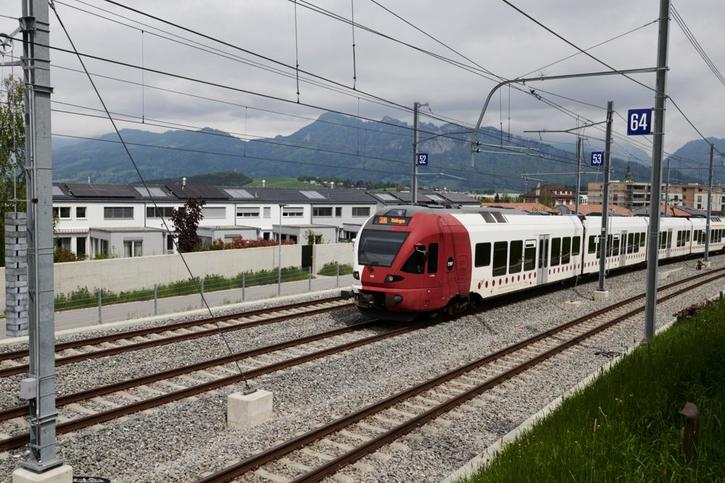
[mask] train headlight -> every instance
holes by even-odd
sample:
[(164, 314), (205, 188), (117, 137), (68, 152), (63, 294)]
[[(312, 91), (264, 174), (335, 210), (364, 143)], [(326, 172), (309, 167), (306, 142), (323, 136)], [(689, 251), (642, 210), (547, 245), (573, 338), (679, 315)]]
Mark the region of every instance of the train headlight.
[(356, 280), (360, 280), (360, 275), (359, 271), (353, 271), (353, 278)]
[(391, 283), (403, 280), (403, 278), (402, 276), (390, 274), (385, 277), (385, 282), (387, 283)]

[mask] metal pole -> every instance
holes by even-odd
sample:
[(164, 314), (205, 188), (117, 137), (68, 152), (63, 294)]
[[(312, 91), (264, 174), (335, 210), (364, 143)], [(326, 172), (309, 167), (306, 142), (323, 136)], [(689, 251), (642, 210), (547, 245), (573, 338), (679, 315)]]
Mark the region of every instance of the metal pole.
[(575, 210), (575, 214), (578, 215), (579, 213), (580, 199), (581, 173), (581, 158), (582, 140), (580, 136), (577, 136), (576, 151), (576, 157), (577, 161), (576, 170), (576, 191)]
[(245, 301), (245, 293), (246, 285), (245, 274), (246, 273), (242, 272), (241, 277), (242, 298), (242, 301)]
[(56, 430), (56, 386), (55, 363), (52, 201), (51, 118), (50, 101), (52, 90), (50, 85), (49, 30), (49, 6), (47, 0), (22, 0), (21, 28), (23, 37), (23, 64), (25, 88), (25, 134), (28, 248), (29, 334), (29, 383), (34, 393), (29, 401), (30, 413), (30, 452), (21, 465), (29, 470), (40, 473), (63, 463), (57, 453)]
[(158, 284), (154, 284), (153, 292), (154, 302), (154, 315), (158, 315)]
[(204, 303), (204, 292), (205, 278), (203, 278), (199, 277), (200, 289), (201, 304), (203, 305)]
[(312, 290), (312, 266), (308, 267), (308, 292), (311, 292)]
[(604, 179), (600, 239), (600, 256), (598, 290), (602, 292), (606, 291), (606, 280), (605, 276), (607, 256), (609, 209), (609, 186), (611, 166), (612, 117), (613, 111), (613, 101), (608, 101), (607, 108), (606, 136), (604, 160), (605, 164), (604, 169)]
[(705, 243), (704, 262), (709, 262), (710, 233), (710, 229), (712, 210), (711, 202), (712, 202), (713, 173), (714, 144), (710, 144), (709, 171), (707, 205), (707, 215), (706, 226)]
[(277, 296), (281, 296), (281, 278), (282, 262), (281, 258), (282, 254), (282, 241), (281, 237), (282, 223), (282, 210), (285, 205), (279, 204), (279, 216), (278, 239), (278, 277), (277, 292)]
[(336, 265), (336, 288), (340, 287), (339, 286), (340, 267), (340, 265), (338, 262)]
[(413, 150), (411, 174), (411, 204), (413, 205), (417, 204), (417, 161), (418, 139), (418, 115), (420, 104), (419, 102), (414, 102), (413, 111), (413, 145), (412, 143)]
[(665, 216), (669, 216), (668, 210), (669, 206), (669, 196), (670, 174), (670, 159), (668, 156), (667, 161), (667, 165), (666, 170), (667, 174), (667, 178), (665, 186), (665, 207), (664, 214)]
[(661, 170), (665, 120), (666, 86), (669, 18), (670, 0), (660, 0), (658, 44), (656, 85), (652, 165), (650, 215), (649, 230), (649, 236), (647, 248), (647, 275), (645, 321), (645, 337), (649, 342), (653, 339), (655, 331), (657, 278), (658, 264), (658, 236), (660, 228), (660, 212)]
[(98, 304), (98, 323), (102, 325), (102, 289), (99, 289), (98, 292), (98, 298), (97, 296), (98, 301), (97, 306)]

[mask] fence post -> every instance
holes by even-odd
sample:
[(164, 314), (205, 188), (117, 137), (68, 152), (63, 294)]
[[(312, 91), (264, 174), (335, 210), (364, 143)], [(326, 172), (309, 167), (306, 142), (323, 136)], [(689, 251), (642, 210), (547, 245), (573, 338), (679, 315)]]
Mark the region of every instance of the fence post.
[(158, 315), (158, 284), (154, 284), (153, 294), (154, 302), (154, 315)]
[(246, 285), (245, 274), (246, 273), (242, 272), (241, 277), (242, 298), (242, 301), (245, 301), (245, 291)]
[(311, 292), (312, 290), (312, 266), (308, 267), (308, 292)]
[(102, 325), (102, 289), (98, 289), (98, 323)]
[(203, 307), (204, 304), (204, 286), (205, 278), (200, 278), (202, 277), (199, 278), (200, 282), (200, 302)]
[(340, 264), (338, 263), (336, 263), (336, 288), (339, 288), (339, 284), (340, 268)]
[(281, 294), (281, 268), (278, 272), (277, 281), (277, 296), (280, 296)]

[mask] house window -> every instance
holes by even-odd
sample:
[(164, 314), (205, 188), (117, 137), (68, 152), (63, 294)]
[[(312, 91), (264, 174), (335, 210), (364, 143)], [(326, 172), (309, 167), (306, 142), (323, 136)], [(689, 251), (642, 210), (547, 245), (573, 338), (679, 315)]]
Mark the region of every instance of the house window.
[(335, 217), (342, 217), (342, 207), (335, 207)]
[(142, 240), (124, 240), (123, 244), (124, 246), (124, 257), (138, 257), (143, 255), (143, 244)]
[(71, 217), (71, 208), (69, 207), (53, 207), (53, 216), (54, 218), (63, 219), (70, 219)]
[(263, 210), (263, 218), (268, 219), (272, 218), (271, 217), (271, 207), (264, 207)]
[(61, 248), (70, 251), (71, 247), (71, 238), (67, 237), (58, 237), (60, 238), (55, 238), (55, 242), (56, 248)]
[(169, 218), (173, 215), (174, 207), (147, 207), (147, 218)]
[(331, 207), (313, 207), (313, 216), (316, 217), (332, 217), (333, 212), (333, 208)]
[(202, 207), (202, 214), (204, 219), (224, 219), (226, 216), (226, 207)]
[(285, 217), (303, 217), (304, 215), (304, 208), (302, 207), (284, 207), (283, 210), (282, 216)]
[(85, 219), (86, 217), (86, 207), (76, 207), (76, 218), (79, 219)]
[(352, 216), (355, 217), (368, 217), (370, 214), (370, 207), (352, 207)]
[(115, 207), (104, 207), (104, 219), (133, 219), (134, 215), (133, 211), (135, 211), (133, 207)]
[(254, 207), (238, 206), (236, 212), (236, 217), (251, 218), (259, 218), (260, 208), (258, 207)]

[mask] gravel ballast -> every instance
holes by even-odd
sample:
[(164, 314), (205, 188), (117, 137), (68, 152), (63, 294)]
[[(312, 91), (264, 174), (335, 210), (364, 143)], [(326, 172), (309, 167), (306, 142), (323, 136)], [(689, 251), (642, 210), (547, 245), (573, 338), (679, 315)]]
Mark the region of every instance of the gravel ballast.
[[(226, 395), (241, 388), (230, 387), (106, 424), (103, 428), (90, 428), (61, 438), (63, 458), (79, 473), (104, 476), (126, 481), (187, 481), (223, 467), (330, 420), (541, 331), (643, 291), (644, 270), (609, 278), (610, 299), (598, 302), (587, 300), (596, 288), (596, 281), (542, 295), (471, 315), (313, 363), (271, 374), (252, 381), (254, 386), (274, 392), (276, 419), (246, 431), (225, 429)], [(440, 480), (616, 354), (642, 338), (642, 318), (589, 341), (586, 348), (564, 354), (547, 363), (548, 371), (533, 375), (523, 390), (513, 383), (505, 385), (512, 390), (496, 390), (497, 398), (485, 395), (360, 462), (342, 473), (367, 480)], [(717, 281), (668, 302), (658, 310), (658, 325), (668, 321), (674, 313), (725, 288), (725, 282)], [(697, 274), (695, 260), (660, 267), (660, 272), (669, 274), (662, 284)], [(351, 310), (345, 319), (318, 323), (315, 315), (303, 327), (320, 331), (322, 326), (335, 327), (355, 317)], [(142, 360), (118, 362), (118, 368), (126, 365), (158, 371), (157, 359), (143, 361), (139, 352), (134, 354)], [(11, 474), (19, 451), (0, 457), (0, 474)], [(182, 355), (167, 354), (168, 359), (194, 358), (193, 347)], [(724, 256), (713, 257), (713, 268), (724, 266)], [(246, 331), (239, 343), (254, 346)], [(79, 382), (85, 369), (76, 368)]]

